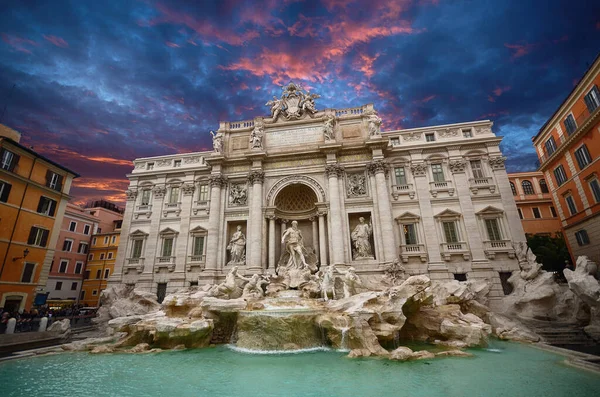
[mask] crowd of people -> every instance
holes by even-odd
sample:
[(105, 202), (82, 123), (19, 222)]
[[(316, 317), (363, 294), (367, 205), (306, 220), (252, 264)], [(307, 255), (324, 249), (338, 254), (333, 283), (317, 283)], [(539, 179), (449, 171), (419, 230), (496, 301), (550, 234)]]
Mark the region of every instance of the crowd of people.
[(75, 305), (67, 307), (55, 308), (51, 308), (46, 305), (37, 308), (33, 308), (29, 311), (25, 310), (19, 311), (15, 310), (11, 311), (0, 308), (0, 333), (4, 333), (10, 319), (15, 317), (16, 323), (15, 332), (20, 332), (37, 331), (41, 318), (48, 317), (48, 325), (57, 320), (68, 318), (72, 319), (72, 323), (86, 320), (94, 317), (96, 313), (95, 309), (86, 308), (80, 305)]

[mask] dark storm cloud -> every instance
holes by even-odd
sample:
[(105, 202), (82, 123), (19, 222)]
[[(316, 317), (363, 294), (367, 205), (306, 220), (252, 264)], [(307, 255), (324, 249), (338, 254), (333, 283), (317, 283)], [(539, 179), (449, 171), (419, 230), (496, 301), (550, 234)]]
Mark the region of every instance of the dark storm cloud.
[(124, 175), (131, 170), (131, 160), (138, 157), (203, 150), (210, 146), (209, 129), (217, 129), (219, 120), (247, 119), (268, 113), (263, 103), (279, 91), (278, 86), (295, 79), (321, 95), (319, 107), (350, 107), (372, 102), (380, 112), (387, 130), (483, 119), (494, 120), (496, 134), (504, 136), (502, 147), (511, 171), (535, 169), (536, 158), (530, 139), (553, 112), (595, 56), (600, 32), (600, 7), (589, 2), (546, 1), (543, 8), (537, 1), (482, 1), (454, 2), (430, 0), (366, 1), (328, 0), (320, 1), (270, 0), (246, 2), (226, 1), (205, 2), (140, 0), (91, 2), (56, 0), (51, 2), (7, 0), (0, 4), (0, 105), (4, 105), (11, 86), (15, 85), (3, 123), (23, 132), (23, 143), (83, 174), (72, 191), (80, 201), (102, 196), (121, 202), (127, 184)]

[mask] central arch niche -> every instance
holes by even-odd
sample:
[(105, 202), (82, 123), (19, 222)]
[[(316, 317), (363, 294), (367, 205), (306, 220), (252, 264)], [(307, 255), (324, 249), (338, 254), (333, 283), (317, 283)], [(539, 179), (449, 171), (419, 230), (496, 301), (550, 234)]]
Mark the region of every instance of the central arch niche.
[(290, 219), (299, 219), (306, 218), (312, 215), (316, 212), (316, 203), (318, 199), (314, 191), (307, 185), (300, 183), (295, 183), (284, 187), (277, 195), (274, 202), (278, 215), (287, 217)]

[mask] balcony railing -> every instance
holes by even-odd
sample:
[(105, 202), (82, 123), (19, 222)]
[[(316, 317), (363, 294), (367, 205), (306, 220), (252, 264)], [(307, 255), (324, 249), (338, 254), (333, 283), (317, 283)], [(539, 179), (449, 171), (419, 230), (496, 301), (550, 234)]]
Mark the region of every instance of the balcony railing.
[(484, 188), (488, 188), (490, 191), (490, 193), (494, 193), (496, 189), (493, 178), (491, 177), (483, 177), (479, 178), (469, 178), (469, 185), (470, 189), (473, 194), (477, 194), (479, 189)]
[(157, 257), (156, 264), (155, 262), (154, 269), (157, 274), (162, 268), (166, 268), (169, 272), (173, 272), (175, 269), (175, 257), (173, 256), (160, 256), (162, 257)]
[(138, 205), (135, 207), (134, 216), (135, 219), (138, 219), (139, 215), (146, 215), (147, 218), (150, 218), (152, 211), (152, 205), (148, 204), (140, 204), (142, 205)]
[(445, 242), (440, 244), (441, 246), (441, 253), (445, 261), (449, 261), (451, 259), (451, 255), (462, 255), (465, 260), (470, 260), (470, 252), (468, 248), (468, 244), (465, 242), (453, 242), (449, 243)]
[(430, 182), (430, 191), (433, 197), (437, 197), (438, 193), (441, 192), (448, 192), (449, 196), (453, 196), (455, 190), (451, 181), (433, 181), (435, 182)]
[(505, 253), (512, 259), (515, 255), (515, 251), (510, 240), (492, 240), (488, 241), (484, 241), (484, 250), (485, 254), (488, 259), (494, 259), (497, 253)]
[(141, 258), (127, 258), (127, 264), (124, 265), (124, 273), (127, 274), (132, 270), (137, 272), (138, 273), (142, 273), (144, 268), (144, 258), (139, 257)]
[(408, 195), (410, 199), (413, 199), (415, 195), (415, 191), (413, 187), (413, 184), (404, 184), (400, 185), (393, 185), (392, 188), (392, 195), (394, 199), (394, 200), (398, 200), (399, 196), (404, 195)]
[(401, 254), (400, 255), (403, 262), (407, 263), (410, 257), (419, 257), (422, 263), (427, 262), (427, 252), (424, 244), (401, 244), (400, 247)]
[(177, 217), (181, 212), (181, 202), (176, 202), (174, 203), (165, 203), (163, 209), (163, 216), (166, 217), (169, 213), (173, 213), (173, 211)]
[(204, 270), (205, 266), (205, 255), (190, 255), (186, 264), (186, 271), (188, 272), (192, 271), (192, 268), (197, 268), (201, 271)]
[(138, 205), (136, 209), (138, 211), (150, 211), (152, 207), (152, 205), (148, 204), (140, 204), (142, 205)]
[(173, 256), (160, 256), (162, 257), (157, 257), (157, 262), (160, 263), (174, 263), (175, 261), (175, 257)]

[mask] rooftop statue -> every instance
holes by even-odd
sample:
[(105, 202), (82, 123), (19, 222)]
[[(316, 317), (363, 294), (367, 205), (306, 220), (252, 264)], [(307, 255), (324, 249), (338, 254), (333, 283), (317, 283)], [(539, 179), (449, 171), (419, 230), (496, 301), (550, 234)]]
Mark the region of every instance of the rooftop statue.
[(212, 130), (210, 133), (212, 137), (213, 145), (213, 149), (215, 153), (219, 153), (219, 154), (223, 152), (223, 135), (222, 133), (218, 131), (215, 134)]

